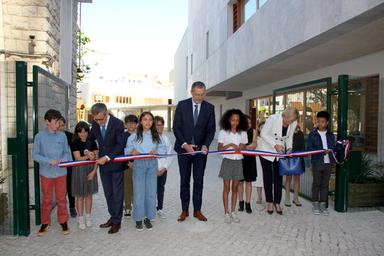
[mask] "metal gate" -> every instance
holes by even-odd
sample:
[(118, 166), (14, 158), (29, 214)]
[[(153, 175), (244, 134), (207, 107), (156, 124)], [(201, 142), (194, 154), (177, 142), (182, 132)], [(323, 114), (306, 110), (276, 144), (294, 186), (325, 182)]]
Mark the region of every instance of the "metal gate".
[[(30, 210), (34, 210), (35, 220), (36, 225), (40, 225), (40, 192), (39, 167), (37, 163), (33, 163), (29, 158), (34, 136), (40, 131), (45, 129), (44, 115), (47, 110), (51, 108), (59, 110), (66, 119), (70, 120), (71, 115), (69, 106), (70, 90), (75, 88), (74, 87), (43, 69), (37, 66), (33, 66), (32, 71), (32, 81), (28, 83), (28, 70), (26, 62), (17, 61), (15, 70), (16, 78), (15, 84), (16, 90), (16, 136), (12, 138), (8, 138), (8, 154), (11, 155), (12, 163), (13, 221), (13, 234), (26, 236), (30, 234)], [(29, 173), (33, 168), (33, 186), (29, 186)]]

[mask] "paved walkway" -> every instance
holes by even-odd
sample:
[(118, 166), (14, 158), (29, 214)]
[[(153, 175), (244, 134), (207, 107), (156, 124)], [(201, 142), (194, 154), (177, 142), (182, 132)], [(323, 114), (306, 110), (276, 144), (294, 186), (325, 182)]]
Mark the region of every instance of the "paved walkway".
[(179, 177), (175, 160), (169, 173), (165, 198), (165, 209), (169, 218), (165, 220), (157, 219), (154, 223), (154, 229), (150, 231), (136, 232), (132, 219), (124, 219), (121, 230), (118, 234), (112, 235), (107, 234), (107, 230), (98, 229), (98, 225), (107, 219), (106, 203), (101, 190), (95, 197), (95, 202), (93, 214), (95, 226), (84, 231), (77, 230), (75, 218), (70, 220), (71, 235), (62, 236), (58, 224), (54, 224), (46, 236), (40, 238), (36, 236), (37, 227), (33, 227), (32, 234), (28, 237), (0, 237), (0, 255), (106, 255), (110, 256), (119, 255), (138, 255), (142, 256), (177, 255), (274, 255), (384, 255), (384, 213), (379, 211), (370, 211), (347, 213), (337, 213), (332, 210), (329, 217), (312, 215), (310, 202), (303, 200), (303, 207), (297, 207), (285, 208), (283, 217), (276, 214), (270, 216), (264, 211), (251, 214), (240, 213), (241, 222), (237, 224), (224, 224), (221, 196), (222, 186), (222, 181), (217, 177), (221, 159), (217, 156), (210, 156), (205, 178), (203, 209), (208, 218), (208, 223), (197, 222), (193, 217), (183, 223), (178, 223), (176, 219), (180, 211), (179, 188)]

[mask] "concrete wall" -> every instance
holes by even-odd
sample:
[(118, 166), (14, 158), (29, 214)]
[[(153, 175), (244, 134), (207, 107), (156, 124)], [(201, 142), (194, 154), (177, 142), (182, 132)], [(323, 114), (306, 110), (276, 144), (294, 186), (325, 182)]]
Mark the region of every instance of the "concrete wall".
[(297, 84), (328, 77), (332, 77), (332, 82), (337, 82), (339, 74), (348, 74), (354, 76), (365, 76), (378, 74), (380, 77), (380, 85), (379, 90), (380, 94), (379, 99), (379, 111), (378, 116), (379, 120), (378, 129), (378, 151), (377, 160), (384, 161), (384, 82), (384, 51), (362, 57), (310, 72), (295, 76), (276, 82), (257, 87), (243, 92), (243, 96), (235, 99), (227, 100), (224, 98), (214, 98), (209, 101), (215, 105), (217, 122), (219, 121), (220, 117), (219, 113), (220, 105), (222, 105), (223, 112), (228, 109), (233, 108), (239, 108), (248, 114), (248, 101), (254, 98), (272, 95), (273, 90)]
[(179, 101), (188, 97), (188, 93), (187, 86), (188, 83), (186, 61), (188, 57), (189, 60), (188, 53), (188, 30), (186, 30), (178, 48), (175, 55), (174, 62), (175, 66), (174, 73), (174, 77), (172, 82), (174, 83), (174, 98), (176, 104)]
[[(187, 50), (176, 52), (175, 59), (182, 59), (193, 54), (193, 74), (188, 75), (188, 84), (195, 80), (202, 80), (206, 82), (208, 87), (214, 86), (240, 73), (327, 31), (336, 26), (384, 2), (383, 0), (326, 0), (322, 1), (312, 0), (305, 1), (299, 0), (293, 0), (286, 4), (277, 0), (270, 0), (232, 35), (231, 28), (231, 5), (228, 0), (221, 0), (209, 1), (195, 0), (189, 2), (189, 23), (187, 32), (180, 45), (184, 49), (187, 40)], [(175, 60), (176, 80), (183, 76), (185, 65), (180, 65)], [(206, 58), (206, 34), (209, 30), (209, 59)]]

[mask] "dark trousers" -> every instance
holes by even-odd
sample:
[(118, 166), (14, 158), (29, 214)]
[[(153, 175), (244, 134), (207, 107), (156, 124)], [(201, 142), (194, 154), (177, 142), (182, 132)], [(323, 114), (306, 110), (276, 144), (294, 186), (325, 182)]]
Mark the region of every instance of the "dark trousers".
[(75, 208), (75, 197), (72, 196), (72, 168), (70, 167), (71, 168), (67, 168), (67, 174), (66, 178), (67, 184), (66, 182), (68, 200), (69, 204), (69, 208)]
[(275, 160), (272, 162), (267, 160), (262, 157), (260, 157), (260, 161), (262, 166), (263, 172), (264, 189), (266, 198), (266, 202), (280, 204), (282, 195), (282, 176), (279, 175), (279, 164), (277, 160)]
[(190, 184), (191, 174), (193, 171), (193, 201), (194, 211), (201, 211), (203, 188), (203, 183), (205, 167), (206, 167), (207, 155), (179, 155), (178, 158), (180, 177), (180, 195), (182, 206), (182, 211), (189, 211), (190, 195)]
[(100, 175), (106, 200), (107, 201), (108, 211), (110, 215), (110, 219), (113, 224), (120, 224), (121, 222), (123, 210), (124, 192), (124, 172), (120, 171), (100, 170)]
[(164, 194), (166, 181), (167, 179), (167, 171), (165, 171), (162, 176), (158, 176), (157, 179), (157, 210), (162, 210), (163, 208)]
[(322, 164), (320, 165), (312, 165), (313, 180), (312, 191), (312, 199), (313, 201), (322, 202), (327, 202), (328, 196), (329, 186), (329, 182), (331, 173), (331, 169), (332, 165), (330, 164)]

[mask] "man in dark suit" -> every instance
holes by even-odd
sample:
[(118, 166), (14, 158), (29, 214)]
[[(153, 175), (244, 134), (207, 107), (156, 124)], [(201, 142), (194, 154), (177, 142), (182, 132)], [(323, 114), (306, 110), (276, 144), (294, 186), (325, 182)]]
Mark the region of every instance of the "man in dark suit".
[[(111, 161), (117, 156), (123, 155), (125, 146), (124, 131), (124, 126), (122, 121), (114, 117), (108, 113), (106, 105), (102, 103), (97, 103), (92, 106), (91, 111), (94, 119), (91, 130), (88, 137), (87, 148), (91, 149), (93, 141), (97, 140), (99, 152), (99, 157), (96, 162), (100, 167), (100, 175), (107, 203), (110, 216), (109, 220), (105, 223), (100, 225), (101, 228), (110, 228), (108, 232), (110, 234), (116, 233), (120, 230), (123, 210), (124, 188), (123, 184), (124, 174), (123, 172), (124, 168), (123, 163), (116, 163)], [(85, 154), (89, 155), (91, 158), (95, 157), (91, 151), (86, 150)]]
[[(199, 150), (207, 151), (214, 137), (216, 128), (214, 106), (204, 100), (206, 93), (206, 88), (203, 82), (194, 82), (191, 89), (192, 98), (187, 99), (179, 102), (176, 109), (173, 125), (173, 129), (176, 139), (174, 150), (178, 153), (193, 152)], [(179, 155), (178, 158), (181, 185), (180, 186), (180, 196), (182, 204), (182, 212), (177, 221), (184, 221), (189, 215), (190, 191), (190, 180), (193, 169), (193, 195), (194, 217), (201, 221), (208, 221), (201, 211), (204, 173), (207, 159), (207, 154), (196, 154), (194, 155)]]

